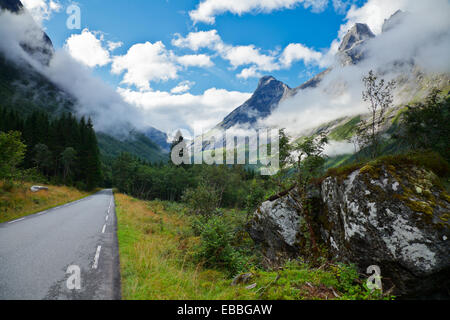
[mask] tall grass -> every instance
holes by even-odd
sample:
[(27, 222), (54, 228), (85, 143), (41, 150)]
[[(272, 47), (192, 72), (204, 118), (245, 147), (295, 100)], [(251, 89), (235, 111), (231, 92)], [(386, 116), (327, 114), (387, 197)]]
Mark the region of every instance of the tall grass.
[(33, 184), (28, 182), (21, 184), (0, 182), (0, 223), (7, 222), (13, 220), (32, 214), (73, 201), (74, 201), (89, 195), (89, 193), (78, 190), (74, 188), (63, 186), (46, 186), (50, 189), (47, 191), (42, 190), (36, 193), (31, 192), (30, 188)]

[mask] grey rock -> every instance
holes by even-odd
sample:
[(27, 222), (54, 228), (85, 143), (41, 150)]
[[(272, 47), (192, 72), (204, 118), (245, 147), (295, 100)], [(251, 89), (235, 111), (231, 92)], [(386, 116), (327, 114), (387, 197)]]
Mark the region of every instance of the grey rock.
[(385, 19), (385, 20), (382, 27), (382, 32), (384, 33), (389, 31), (393, 29), (399, 25), (400, 24), (401, 24), (404, 18), (407, 17), (408, 13), (398, 10), (388, 19)]
[(364, 59), (365, 50), (364, 49), (364, 45), (366, 42), (368, 40), (375, 37), (375, 36), (367, 25), (360, 23), (356, 23), (348, 32), (344, 37), (340, 46), (338, 50), (338, 56), (343, 66), (348, 65), (355, 64), (359, 62)]
[(275, 265), (281, 262), (286, 258), (298, 256), (301, 248), (300, 244), (303, 237), (301, 231), (305, 221), (303, 217), (299, 213), (301, 210), (300, 202), (297, 195), (297, 191), (295, 189), (286, 196), (273, 201), (266, 201), (258, 208), (248, 226), (248, 231), (253, 240), (257, 243), (261, 244), (265, 258), (271, 265)]
[(30, 189), (31, 192), (38, 192), (43, 190), (47, 191), (48, 189), (48, 187), (38, 186), (32, 186)]
[(228, 129), (237, 124), (254, 124), (259, 119), (267, 117), (277, 107), (279, 102), (289, 93), (290, 89), (287, 85), (271, 76), (266, 76), (260, 79), (257, 89), (249, 100), (229, 114), (218, 126), (219, 128)]
[(450, 243), (444, 239), (450, 238), (450, 231), (444, 215), (450, 213), (450, 203), (441, 198), (441, 190), (433, 186), (433, 174), (423, 169), (411, 168), (409, 172), (404, 171), (397, 175), (384, 168), (378, 177), (374, 178), (363, 168), (352, 173), (342, 182), (333, 177), (327, 178), (322, 184), (322, 199), (327, 211), (326, 222), (322, 227), (322, 238), (328, 245), (331, 253), (340, 260), (357, 264), (363, 270), (371, 265), (377, 265), (381, 268), (382, 276), (395, 286), (396, 294), (405, 296), (434, 291), (448, 285), (450, 277)]
[[(413, 166), (397, 169), (392, 166), (381, 165), (375, 168), (367, 166), (353, 172), (344, 178), (328, 177), (322, 182), (319, 205), (322, 210), (315, 210), (316, 215), (311, 217), (317, 239), (328, 248), (328, 252), (335, 260), (356, 265), (361, 273), (365, 273), (368, 266), (377, 265), (381, 268), (384, 289), (389, 289), (395, 285), (395, 295), (407, 297), (418, 297), (427, 295), (444, 293), (450, 285), (450, 226), (449, 222), (450, 208), (448, 197), (436, 183), (437, 177), (430, 171)], [(302, 248), (308, 231), (304, 227), (305, 221), (298, 196), (294, 190), (286, 196), (271, 202), (264, 202), (255, 213), (249, 225), (249, 233), (255, 242), (259, 243), (263, 249), (264, 256), (273, 264), (279, 264), (281, 259), (298, 257), (308, 248)], [(316, 197), (312, 191), (308, 197)]]
[(243, 274), (240, 274), (236, 276), (233, 280), (231, 284), (231, 286), (235, 286), (238, 284), (244, 284), (248, 283), (253, 276), (253, 273), (247, 273)]

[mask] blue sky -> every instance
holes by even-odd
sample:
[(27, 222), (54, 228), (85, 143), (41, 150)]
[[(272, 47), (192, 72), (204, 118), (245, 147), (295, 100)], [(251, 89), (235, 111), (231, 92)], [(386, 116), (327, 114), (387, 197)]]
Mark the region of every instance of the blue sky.
[[(415, 0), (172, 0), (134, 0), (130, 1), (82, 0), (75, 2), (67, 0), (21, 0), (30, 13), (41, 23), (52, 40), (59, 55), (70, 55), (79, 65), (79, 75), (61, 70), (67, 84), (91, 76), (101, 79), (110, 88), (111, 96), (89, 96), (85, 93), (105, 91), (93, 88), (90, 81), (86, 82), (85, 88), (78, 87), (79, 101), (84, 101), (83, 110), (92, 110), (99, 114), (98, 105), (121, 105), (120, 111), (104, 113), (104, 120), (98, 119), (97, 126), (110, 122), (111, 115), (115, 113), (124, 121), (132, 122), (140, 127), (152, 126), (166, 132), (172, 132), (180, 128), (188, 130), (208, 130), (221, 122), (223, 118), (250, 98), (258, 83), (259, 78), (270, 74), (291, 87), (299, 86), (324, 69), (333, 65), (338, 46), (346, 32), (357, 22), (367, 23), (375, 34), (380, 34), (383, 21), (404, 6), (405, 1), (416, 4)], [(74, 4), (81, 10), (80, 29), (70, 29), (65, 26), (68, 16), (65, 9)], [(135, 114), (141, 114), (138, 118), (129, 119)]]
[[(300, 43), (319, 52), (328, 49), (332, 41), (336, 39), (339, 28), (344, 22), (345, 11), (336, 12), (331, 2), (320, 12), (313, 12), (310, 8), (306, 9), (300, 4), (292, 9), (281, 9), (266, 13), (249, 12), (239, 15), (227, 12), (216, 16), (214, 24), (200, 22), (194, 23), (188, 14), (199, 6), (199, 0), (142, 0), (124, 1), (82, 0), (77, 2), (81, 10), (81, 29), (87, 29), (92, 32), (102, 32), (104, 41), (123, 42), (122, 46), (114, 51), (112, 55), (124, 55), (133, 44), (162, 41), (167, 50), (173, 50), (177, 55), (202, 54), (214, 55), (211, 50), (205, 49), (194, 52), (188, 48), (176, 48), (171, 42), (175, 34), (185, 36), (190, 32), (216, 30), (224, 43), (235, 46), (254, 45), (263, 54), (269, 55), (275, 50), (281, 51), (291, 43)], [(174, 79), (152, 81), (150, 85), (151, 89), (169, 91), (183, 81), (190, 81), (190, 93), (199, 94), (212, 87), (247, 92), (251, 92), (255, 89), (259, 76), (243, 79), (236, 76), (247, 66), (231, 67), (229, 62), (217, 56), (211, 58), (214, 66), (183, 68)], [(260, 70), (257, 75), (270, 74), (283, 81), (292, 87), (298, 86), (323, 68), (314, 64), (306, 66), (303, 61), (296, 61), (290, 67), (277, 70)], [(71, 2), (60, 1), (61, 10), (52, 14), (49, 20), (43, 22), (48, 33), (57, 48), (62, 48), (69, 36), (80, 34), (81, 30), (70, 30), (66, 28), (66, 20), (68, 16), (64, 10)], [(112, 85), (119, 86), (124, 74), (111, 74), (111, 65), (93, 67), (93, 72)]]

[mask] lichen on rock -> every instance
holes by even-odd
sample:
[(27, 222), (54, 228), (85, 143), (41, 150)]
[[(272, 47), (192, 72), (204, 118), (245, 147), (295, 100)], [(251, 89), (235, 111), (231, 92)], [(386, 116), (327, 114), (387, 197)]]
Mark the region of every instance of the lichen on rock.
[[(387, 286), (394, 285), (396, 295), (413, 296), (438, 290), (450, 285), (450, 222), (450, 204), (447, 193), (437, 183), (438, 179), (431, 171), (412, 165), (400, 166), (386, 165), (382, 163), (375, 163), (355, 169), (344, 176), (329, 176), (321, 181), (319, 198), (322, 208), (313, 217), (314, 228), (318, 231), (319, 240), (326, 246), (328, 251), (336, 260), (356, 264), (362, 272), (370, 265), (376, 265), (380, 267)], [(254, 215), (248, 231), (253, 239), (263, 246), (268, 260), (301, 255), (307, 234), (303, 228), (305, 220), (297, 191), (293, 191), (286, 196), (271, 202), (264, 202)]]

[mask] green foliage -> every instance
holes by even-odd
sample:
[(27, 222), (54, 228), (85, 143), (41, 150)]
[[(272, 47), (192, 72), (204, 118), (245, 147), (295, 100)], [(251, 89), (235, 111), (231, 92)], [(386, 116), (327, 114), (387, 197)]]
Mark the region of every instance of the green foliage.
[(214, 214), (218, 208), (221, 201), (221, 195), (218, 190), (214, 186), (208, 185), (205, 181), (201, 181), (196, 188), (190, 188), (185, 191), (182, 197), (182, 201), (186, 203), (188, 208), (191, 213), (206, 216)]
[(16, 131), (11, 131), (7, 133), (0, 132), (0, 179), (7, 179), (7, 180), (16, 178), (16, 173), (18, 165), (23, 161), (26, 149), (26, 145), (22, 143), (21, 138), (21, 133)]
[(404, 132), (399, 138), (407, 143), (411, 149), (432, 149), (438, 152), (450, 162), (450, 150), (449, 146), (450, 136), (450, 96), (443, 97), (437, 89), (433, 89), (424, 102), (411, 107), (403, 114), (405, 127)]
[(328, 143), (328, 139), (325, 133), (323, 133), (317, 137), (312, 136), (304, 138), (303, 140), (297, 143), (294, 149), (297, 153), (297, 160), (296, 164), (297, 174), (297, 183), (302, 191), (309, 185), (312, 179), (323, 173), (323, 167), (327, 157), (323, 154), (324, 146)]
[(370, 156), (373, 159), (380, 155), (380, 146), (382, 142), (382, 133), (380, 129), (386, 120), (386, 113), (393, 103), (393, 91), (396, 84), (394, 80), (386, 83), (384, 79), (379, 79), (371, 69), (368, 75), (363, 78), (365, 89), (362, 96), (364, 101), (369, 103), (370, 118), (367, 120), (361, 120), (356, 131), (356, 138), (355, 143), (357, 143), (361, 149), (370, 147)]
[(266, 195), (266, 191), (263, 185), (260, 180), (256, 179), (253, 179), (250, 184), (250, 190), (246, 200), (246, 207), (247, 211), (249, 214), (254, 212), (259, 205), (267, 198)]
[(342, 141), (351, 138), (356, 132), (357, 127), (361, 120), (361, 116), (356, 116), (348, 121), (344, 124), (332, 130), (328, 136), (331, 139), (337, 141)]
[(241, 251), (232, 245), (236, 237), (235, 231), (230, 221), (219, 216), (212, 216), (208, 218), (198, 218), (193, 221), (193, 226), (194, 232), (200, 236), (201, 242), (194, 248), (194, 258), (197, 262), (201, 262), (206, 267), (221, 270), (226, 272), (231, 276), (244, 271), (251, 259)]
[(382, 299), (389, 300), (394, 297), (388, 295), (384, 296), (380, 291), (370, 291), (364, 283), (364, 279), (360, 279), (359, 275), (355, 267), (351, 265), (326, 263), (322, 266), (318, 267), (297, 260), (295, 261), (288, 261), (280, 271), (270, 271), (254, 270), (255, 278), (257, 285), (257, 298), (267, 300), (336, 300), (378, 300)]
[[(86, 189), (92, 190), (102, 182), (102, 178), (100, 158), (96, 136), (91, 120), (86, 121), (83, 117), (79, 120), (70, 114), (64, 114), (57, 118), (53, 118), (45, 112), (35, 111), (26, 117), (16, 112), (0, 108), (0, 130), (5, 132), (13, 130), (21, 132), (24, 143), (28, 147), (25, 153), (22, 169), (38, 168), (40, 172), (46, 176), (55, 183), (78, 183), (84, 185)], [(76, 153), (76, 159), (73, 158)]]

